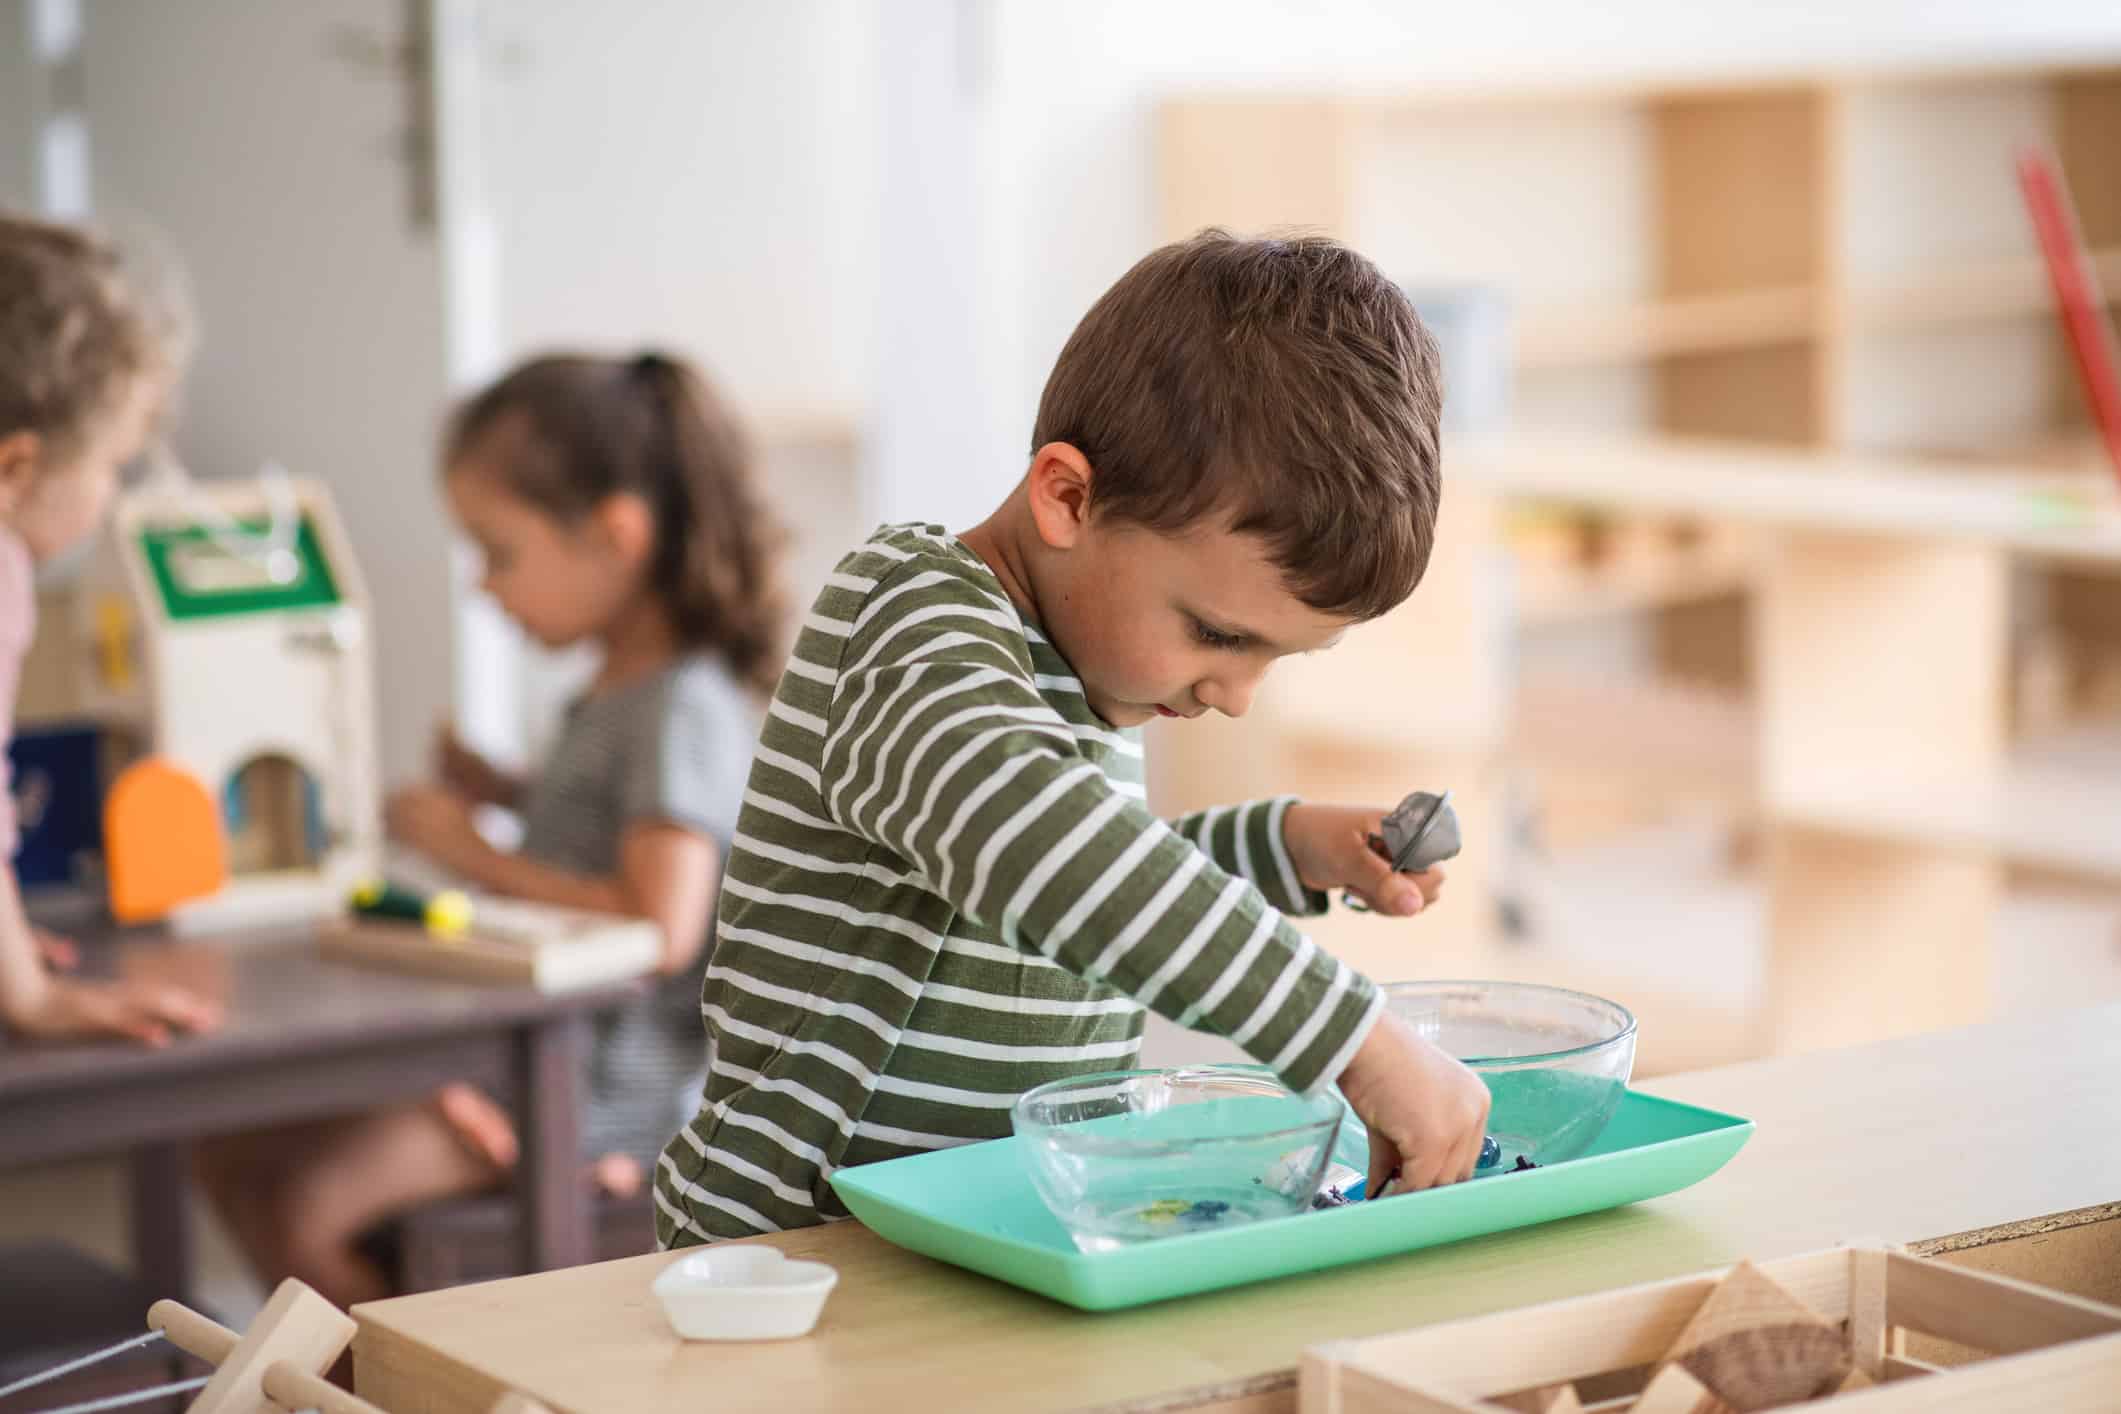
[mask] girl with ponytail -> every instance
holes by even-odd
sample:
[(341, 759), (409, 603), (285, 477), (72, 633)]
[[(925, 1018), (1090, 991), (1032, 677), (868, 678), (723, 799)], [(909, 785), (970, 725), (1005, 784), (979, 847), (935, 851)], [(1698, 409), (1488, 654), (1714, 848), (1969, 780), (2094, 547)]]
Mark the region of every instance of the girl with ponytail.
[[(696, 1105), (707, 1060), (699, 1012), (705, 948), (765, 698), (778, 680), (785, 623), (777, 572), (780, 535), (762, 504), (737, 419), (702, 377), (682, 361), (653, 351), (626, 360), (561, 354), (532, 359), (470, 399), (454, 416), (443, 446), (443, 490), (455, 520), (484, 556), (483, 587), (530, 637), (551, 649), (591, 643), (601, 655), (594, 681), (569, 708), (553, 749), (535, 775), (519, 779), (476, 756), (445, 731), (437, 749), (437, 781), (397, 791), (386, 809), (391, 835), (481, 891), (650, 919), (664, 934), (662, 964), (653, 988), (620, 1011), (600, 1016), (585, 1061), (584, 1169), (606, 1194), (647, 1202), (648, 1165)], [(259, 1163), (260, 1135), (233, 1142), (227, 1165), (225, 1210), (267, 1282), (297, 1275), (343, 1306), (388, 1293), (388, 1281), (357, 1240), (380, 1221), (419, 1203), (498, 1185), (514, 1161), (517, 1140), (506, 1112), (470, 1085), (454, 1085), (428, 1101), (369, 1114)], [(496, 850), (473, 826), (473, 811), (484, 803), (519, 811), (525, 828), (518, 851)], [(261, 1203), (255, 1185), (268, 1173), (277, 1191)]]

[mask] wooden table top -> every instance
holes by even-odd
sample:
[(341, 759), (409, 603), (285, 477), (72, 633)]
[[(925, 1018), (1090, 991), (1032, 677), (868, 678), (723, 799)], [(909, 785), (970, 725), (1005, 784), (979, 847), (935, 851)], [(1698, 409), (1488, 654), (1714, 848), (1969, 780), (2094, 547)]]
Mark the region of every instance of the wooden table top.
[(360, 1045), (378, 1046), (476, 1030), (491, 1030), (561, 1013), (610, 1005), (629, 993), (625, 986), (572, 995), (546, 995), (527, 987), (472, 984), (325, 959), (315, 948), (313, 928), (301, 927), (221, 937), (178, 938), (152, 933), (84, 944), (83, 975), (153, 976), (182, 984), (220, 1003), (225, 1014), (221, 1027), (156, 1050), (117, 1039), (55, 1043), (0, 1037), (0, 1107), (30, 1094), (118, 1083), (141, 1076), (201, 1072)]
[(795, 1342), (744, 1345), (688, 1344), (672, 1336), (648, 1288), (666, 1253), (356, 1307), (358, 1387), (381, 1403), (441, 1414), (485, 1409), (507, 1387), (577, 1414), (710, 1406), (720, 1411), (1119, 1407), (1160, 1410), (1280, 1388), (1305, 1346), (1670, 1277), (1745, 1257), (1772, 1258), (1869, 1236), (1909, 1243), (2065, 1213), (2121, 1209), (2121, 1006), (2106, 1007), (1668, 1077), (1643, 1089), (1756, 1119), (1755, 1138), (1723, 1171), (1691, 1189), (1652, 1202), (1374, 1262), (1125, 1312), (1089, 1315), (890, 1246), (853, 1222), (760, 1239), (838, 1267), (842, 1278), (815, 1333)]

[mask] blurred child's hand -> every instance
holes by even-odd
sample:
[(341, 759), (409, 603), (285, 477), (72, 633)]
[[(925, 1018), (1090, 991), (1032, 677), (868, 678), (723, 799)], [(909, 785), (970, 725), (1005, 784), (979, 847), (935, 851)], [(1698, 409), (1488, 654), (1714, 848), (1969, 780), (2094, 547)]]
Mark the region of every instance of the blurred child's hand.
[(13, 1021), (26, 1034), (49, 1038), (113, 1035), (133, 1039), (154, 1047), (167, 1045), (176, 1031), (199, 1032), (213, 1030), (222, 1020), (218, 1007), (186, 990), (162, 983), (129, 981), (102, 983), (57, 978), (50, 980), (37, 1004)]
[(1487, 1087), (1466, 1067), (1421, 1037), (1402, 1019), (1387, 1012), (1380, 1017), (1339, 1078), (1339, 1089), (1368, 1128), (1370, 1158), (1366, 1192), (1375, 1199), (1396, 1174), (1399, 1189), (1423, 1189), (1472, 1177), (1485, 1135), (1491, 1100)]
[(476, 804), (513, 805), (519, 790), (519, 782), (461, 741), (452, 727), (446, 725), (438, 732), (434, 750), (434, 770), (441, 784)]
[(491, 850), (474, 824), (472, 802), (442, 785), (421, 784), (400, 789), (392, 794), (385, 807), (386, 828), (392, 838), (416, 850), (447, 869), (467, 874), (475, 866), (468, 862)]
[(638, 1196), (646, 1179), (641, 1164), (630, 1155), (623, 1153), (608, 1153), (597, 1159), (591, 1169), (592, 1181), (600, 1192), (612, 1198), (628, 1199)]
[(1399, 874), (1367, 844), (1369, 836), (1380, 831), (1387, 810), (1297, 803), (1288, 808), (1283, 821), (1284, 843), (1304, 884), (1321, 891), (1348, 889), (1378, 913), (1401, 916), (1415, 915), (1438, 897), (1445, 875), (1440, 867), (1418, 874)]
[(62, 971), (70, 971), (78, 965), (79, 957), (78, 947), (71, 939), (40, 927), (33, 927), (32, 932), (38, 953), (49, 967)]

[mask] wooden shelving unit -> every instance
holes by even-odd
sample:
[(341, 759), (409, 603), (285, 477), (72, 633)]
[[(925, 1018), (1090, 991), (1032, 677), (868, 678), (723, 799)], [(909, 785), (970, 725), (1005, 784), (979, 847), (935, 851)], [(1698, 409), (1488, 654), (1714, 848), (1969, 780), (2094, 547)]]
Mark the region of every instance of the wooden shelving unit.
[[(2121, 55), (1983, 70), (1769, 76), (1744, 80), (1430, 92), (1381, 98), (1218, 95), (1167, 101), (1159, 127), (1164, 229), (1313, 227), (1350, 239), (1415, 288), (1475, 284), (1503, 291), (1514, 308), (1515, 403), (1505, 444), (1484, 451), (1454, 440), (1437, 559), (1415, 600), (1316, 661), (1292, 666), (1243, 723), (1163, 735), (1151, 757), (1153, 791), (1173, 810), (1253, 785), (1382, 800), (1415, 783), (1452, 783), (1469, 820), (1497, 819), (1508, 772), (1569, 749), (1651, 788), (1733, 799), (1760, 824), (1770, 908), (1769, 990), (1746, 1038), (1759, 1051), (1861, 1040), (1985, 1015), (1991, 921), (2006, 865), (2025, 864), (2121, 885), (2121, 782), (2080, 764), (2121, 758), (2121, 720), (2086, 729), (2072, 766), (2014, 735), (2005, 707), (2028, 586), (2073, 662), (2121, 664), (2121, 507), (2096, 461), (2051, 454), (2087, 430), (2011, 161), (2030, 142), (2057, 153), (2109, 295), (2121, 284)], [(1662, 686), (1603, 716), (1514, 681), (1521, 627), (1555, 631), (1632, 615), (1646, 624)], [(1382, 976), (1510, 967), (1478, 904), (1425, 923), (1419, 948), (1334, 921), (1319, 936)], [(1556, 508), (1588, 525), (1649, 519), (1743, 535), (1634, 537), (1652, 552), (1556, 558)], [(1453, 887), (1478, 895), (1490, 866), (1470, 848)]]
[(1518, 616), (1527, 623), (1548, 625), (1570, 623), (1721, 598), (1748, 587), (1759, 568), (1756, 547), (1742, 537), (1723, 537), (1693, 545), (1682, 544), (1684, 537), (1672, 529), (1652, 526), (1649, 533), (1633, 538), (1627, 547), (1595, 557), (1534, 557), (1519, 551), (1515, 578)]
[[(1850, 293), (1848, 314), (1851, 324), (1862, 330), (1916, 329), (2022, 317), (2047, 318), (2053, 303), (2046, 270), (2036, 258), (2023, 258), (1956, 267)], [(2110, 247), (2090, 253), (2102, 290), (2121, 293), (2121, 248)]]
[(1639, 304), (1527, 310), (1518, 338), (1517, 359), (1523, 369), (1556, 369), (1789, 344), (1811, 340), (1818, 326), (1814, 291), (1801, 286), (1670, 297)]

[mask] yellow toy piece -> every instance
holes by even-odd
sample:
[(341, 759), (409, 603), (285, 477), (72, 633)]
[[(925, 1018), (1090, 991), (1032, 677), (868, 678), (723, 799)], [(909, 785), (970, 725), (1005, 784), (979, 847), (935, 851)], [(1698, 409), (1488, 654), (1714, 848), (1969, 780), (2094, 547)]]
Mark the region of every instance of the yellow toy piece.
[(126, 600), (114, 594), (104, 594), (97, 597), (94, 608), (95, 659), (104, 691), (122, 694), (132, 691), (134, 674), (131, 613)]

